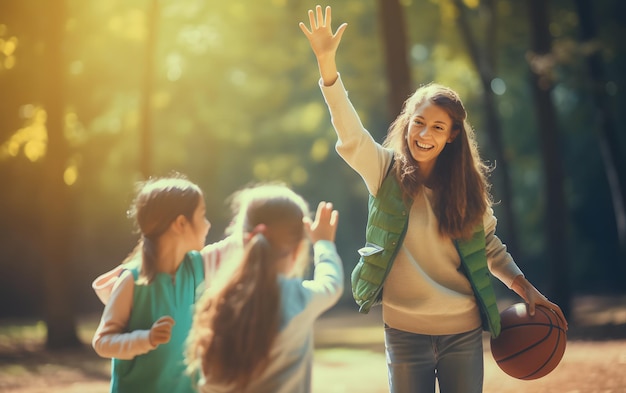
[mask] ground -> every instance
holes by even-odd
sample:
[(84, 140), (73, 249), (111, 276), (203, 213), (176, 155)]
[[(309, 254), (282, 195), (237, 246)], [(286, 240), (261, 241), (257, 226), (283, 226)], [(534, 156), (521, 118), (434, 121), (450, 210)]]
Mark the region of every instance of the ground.
[[(574, 393), (611, 393), (626, 392), (626, 296), (616, 297), (578, 297), (574, 303), (574, 312), (570, 322), (567, 347), (561, 362), (553, 372), (542, 378), (531, 381), (516, 380), (500, 370), (491, 356), (488, 337), (485, 335), (485, 393), (551, 392)], [(40, 323), (0, 320), (0, 391), (9, 393), (108, 393), (109, 361), (98, 357), (89, 346), (76, 350), (51, 353), (41, 349), (46, 328)], [(341, 393), (348, 392), (371, 393), (388, 392), (380, 312), (379, 308), (367, 315), (362, 315), (353, 310), (333, 310), (318, 321), (316, 328), (316, 346), (313, 383), (313, 393)], [(84, 342), (88, 343), (95, 327), (97, 316), (86, 316), (80, 320), (79, 335)]]

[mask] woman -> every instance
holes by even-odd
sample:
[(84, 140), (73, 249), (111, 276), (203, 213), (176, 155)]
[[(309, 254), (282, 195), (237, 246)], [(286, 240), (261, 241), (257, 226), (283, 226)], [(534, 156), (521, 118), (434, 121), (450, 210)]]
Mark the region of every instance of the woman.
[(309, 10), (309, 26), (299, 23), (315, 54), (321, 77), (320, 86), (329, 109), (338, 138), (336, 148), (341, 157), (362, 176), (370, 194), (370, 210), (365, 247), (360, 250), (361, 258), (352, 274), (352, 291), (363, 312), (368, 312), (372, 305), (382, 301), (390, 392), (434, 392), (436, 381), (442, 393), (459, 392), (481, 392), (483, 383), (482, 327), (497, 336), (500, 328), (498, 311), (488, 274), (490, 272), (525, 300), (532, 315), (537, 304), (548, 307), (565, 321), (560, 308), (545, 297), (527, 280), (495, 234), (496, 221), (491, 208), (486, 175), (487, 169), (479, 157), (474, 135), (461, 100), (453, 90), (437, 84), (422, 85), (405, 103), (403, 109), (391, 126), (383, 145), (377, 143), (363, 126), (347, 95), (336, 66), (336, 51), (348, 24), (342, 24), (334, 34), (331, 28), (331, 7)]

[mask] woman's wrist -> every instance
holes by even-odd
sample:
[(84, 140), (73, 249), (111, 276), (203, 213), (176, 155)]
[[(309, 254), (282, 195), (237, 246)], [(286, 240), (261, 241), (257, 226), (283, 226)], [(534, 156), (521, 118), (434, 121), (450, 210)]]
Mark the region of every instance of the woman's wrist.
[(514, 278), (511, 286), (512, 288), (516, 286), (523, 287), (524, 285), (526, 280), (523, 274), (519, 274)]
[(334, 84), (338, 78), (338, 71), (335, 63), (334, 56), (329, 56), (325, 58), (318, 58), (318, 66), (320, 73), (324, 86), (330, 86)]
[(523, 274), (519, 274), (521, 275), (516, 276), (513, 281), (510, 288), (526, 301), (528, 301), (527, 296), (527, 290), (530, 284)]

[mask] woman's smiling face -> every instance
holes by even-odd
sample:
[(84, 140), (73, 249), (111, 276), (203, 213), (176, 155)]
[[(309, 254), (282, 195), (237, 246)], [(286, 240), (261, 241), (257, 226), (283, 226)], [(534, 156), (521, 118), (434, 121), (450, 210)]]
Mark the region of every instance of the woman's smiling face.
[(452, 120), (448, 113), (440, 107), (427, 100), (417, 106), (411, 116), (407, 131), (406, 140), (412, 157), (419, 165), (420, 174), (425, 178), (429, 176), (439, 155), (447, 143), (452, 142), (458, 133), (458, 129), (453, 131), (453, 125)]

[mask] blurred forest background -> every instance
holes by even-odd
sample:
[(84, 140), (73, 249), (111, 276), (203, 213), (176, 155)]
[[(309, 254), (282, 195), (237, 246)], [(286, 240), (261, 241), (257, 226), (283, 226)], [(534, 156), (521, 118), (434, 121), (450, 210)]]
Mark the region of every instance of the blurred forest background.
[[(303, 0), (19, 0), (0, 0), (0, 318), (40, 318), (47, 324), (50, 349), (76, 344), (76, 316), (102, 310), (90, 286), (92, 280), (124, 259), (138, 238), (127, 215), (136, 181), (178, 170), (205, 189), (208, 219), (213, 223), (207, 242), (220, 239), (230, 217), (226, 198), (249, 183), (279, 180), (289, 184), (315, 207), (320, 199), (333, 201), (342, 214), (336, 243), (349, 273), (364, 239), (368, 195), (362, 181), (334, 152), (335, 136), (318, 84), (318, 69), (308, 43), (297, 25), (317, 3)], [(483, 158), (496, 166), (491, 176), (499, 234), (530, 281), (567, 312), (573, 295), (589, 293), (622, 293), (626, 291), (626, 215), (624, 208), (626, 183), (624, 125), (618, 117), (626, 105), (626, 2), (619, 0), (327, 0), (333, 8), (333, 27), (349, 22), (337, 58), (344, 82), (365, 126), (380, 142), (404, 99), (420, 84), (435, 80), (459, 91), (479, 138)], [(352, 305), (350, 290), (346, 290), (341, 304)]]

